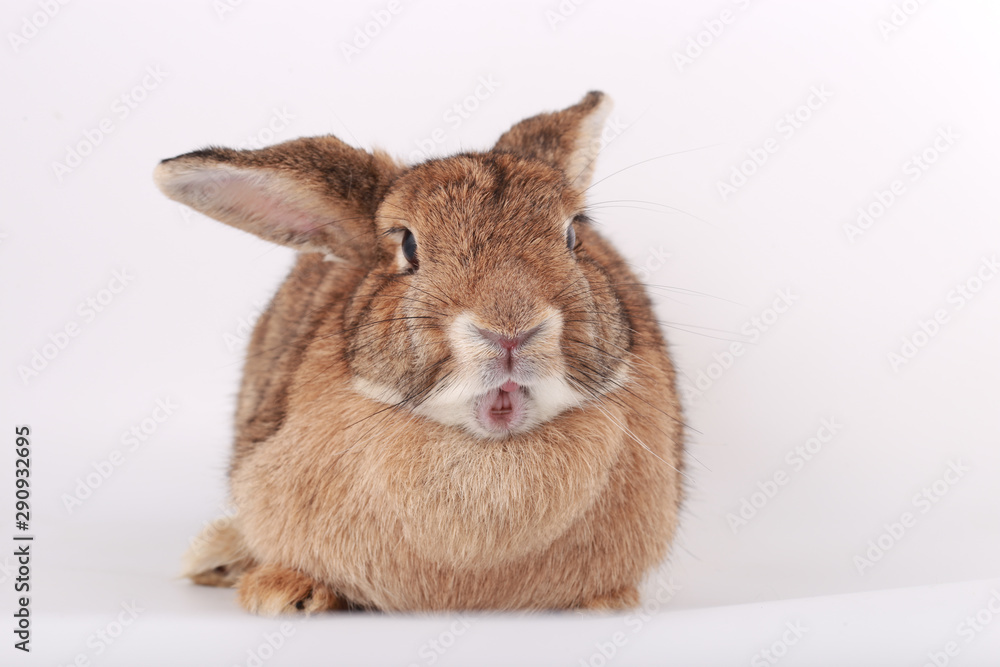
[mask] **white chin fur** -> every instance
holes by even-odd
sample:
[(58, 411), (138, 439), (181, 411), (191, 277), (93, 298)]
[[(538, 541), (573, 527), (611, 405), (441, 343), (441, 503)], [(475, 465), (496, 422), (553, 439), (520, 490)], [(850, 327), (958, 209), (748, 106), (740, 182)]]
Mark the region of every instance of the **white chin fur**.
[[(496, 349), (475, 333), (472, 315), (466, 312), (453, 320), (448, 332), (456, 369), (442, 382), (433, 387), (419, 404), (411, 408), (413, 412), (445, 425), (460, 427), (480, 437), (497, 438), (510, 434), (524, 432), (553, 419), (561, 413), (584, 404), (587, 397), (573, 388), (566, 378), (563, 363), (558, 352), (558, 343), (562, 322), (558, 312), (553, 309), (544, 317), (545, 329), (526, 345), (525, 364), (511, 377), (498, 377), (495, 367)], [(513, 379), (525, 392), (524, 411), (522, 417), (508, 429), (489, 429), (477, 418), (477, 405), (485, 395), (495, 390), (507, 379)], [(355, 390), (367, 397), (385, 404), (396, 404), (404, 398), (398, 390), (369, 380), (356, 378), (353, 384)]]
[[(425, 400), (413, 408), (413, 412), (445, 425), (459, 427), (483, 438), (497, 438), (505, 435), (527, 431), (554, 418), (564, 411), (583, 405), (585, 397), (571, 387), (563, 376), (551, 375), (539, 379), (524, 387), (528, 394), (526, 402), (524, 419), (506, 433), (489, 430), (480, 423), (476, 415), (477, 402), (484, 395), (496, 388), (482, 386), (478, 378), (467, 377), (457, 380), (452, 377), (432, 389)], [(403, 395), (393, 388), (362, 378), (355, 378), (353, 385), (355, 391), (373, 400), (386, 404), (396, 404), (403, 400)]]
[(506, 433), (486, 429), (476, 417), (476, 404), (480, 398), (494, 388), (479, 386), (478, 382), (449, 381), (434, 388), (425, 401), (415, 408), (414, 412), (443, 424), (464, 428), (470, 432), (482, 437), (498, 438), (507, 434), (524, 432), (554, 418), (564, 411), (582, 405), (584, 397), (573, 389), (562, 376), (546, 376), (525, 387), (527, 393), (524, 418)]

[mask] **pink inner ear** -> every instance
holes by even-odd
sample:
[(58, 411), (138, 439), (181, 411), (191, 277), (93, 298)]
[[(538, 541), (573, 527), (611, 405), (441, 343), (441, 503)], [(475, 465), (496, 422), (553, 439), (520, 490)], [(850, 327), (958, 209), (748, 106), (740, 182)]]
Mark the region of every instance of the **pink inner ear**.
[(239, 168), (222, 164), (189, 166), (173, 165), (168, 162), (158, 178), (159, 183), (167, 194), (205, 214), (270, 241), (305, 249), (317, 250), (321, 248), (331, 250), (329, 241), (336, 236), (336, 229), (330, 225), (340, 218), (335, 207), (320, 194), (284, 175), (273, 170), (260, 168)]

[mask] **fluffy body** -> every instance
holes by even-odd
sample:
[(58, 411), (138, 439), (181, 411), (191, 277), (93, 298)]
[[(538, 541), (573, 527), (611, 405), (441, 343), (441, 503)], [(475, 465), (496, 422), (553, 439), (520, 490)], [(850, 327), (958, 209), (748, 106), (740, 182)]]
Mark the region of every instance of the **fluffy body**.
[[(165, 193), (220, 220), (300, 250), (296, 265), (257, 324), (251, 341), (239, 398), (230, 482), (237, 517), (211, 526), (187, 559), (187, 574), (198, 583), (238, 587), (241, 605), (260, 614), (359, 607), (387, 610), (625, 608), (637, 604), (639, 581), (667, 554), (681, 500), (682, 426), (670, 360), (649, 300), (625, 262), (585, 217), (584, 196), (609, 102), (592, 92), (579, 105), (519, 122), (488, 152), (458, 155), (404, 168), (384, 155), (351, 148), (331, 136), (303, 139), (256, 151), (209, 149), (163, 162), (156, 177)], [(401, 234), (413, 234), (418, 264), (401, 251)]]

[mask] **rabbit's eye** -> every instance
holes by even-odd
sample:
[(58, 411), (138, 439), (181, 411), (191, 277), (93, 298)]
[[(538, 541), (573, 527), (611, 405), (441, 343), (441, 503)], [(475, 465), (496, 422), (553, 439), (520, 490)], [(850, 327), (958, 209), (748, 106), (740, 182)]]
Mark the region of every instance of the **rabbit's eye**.
[(402, 250), (404, 257), (411, 265), (414, 269), (418, 267), (417, 252), (417, 244), (414, 236), (410, 230), (406, 229), (404, 232), (402, 240)]
[(566, 235), (567, 247), (571, 252), (575, 249), (576, 244), (576, 240), (575, 227), (572, 221), (568, 226)]

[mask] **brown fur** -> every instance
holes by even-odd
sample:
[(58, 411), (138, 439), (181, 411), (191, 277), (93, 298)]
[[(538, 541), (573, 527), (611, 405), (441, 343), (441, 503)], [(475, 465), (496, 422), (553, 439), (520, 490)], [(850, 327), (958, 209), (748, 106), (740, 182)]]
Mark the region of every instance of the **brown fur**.
[[(189, 558), (187, 574), (198, 583), (238, 586), (240, 604), (253, 612), (316, 611), (352, 605), (389, 610), (448, 609), (620, 609), (638, 604), (637, 584), (664, 556), (675, 530), (681, 497), (682, 429), (672, 367), (648, 299), (624, 261), (581, 214), (608, 102), (600, 93), (590, 93), (575, 107), (525, 120), (507, 132), (490, 152), (463, 154), (406, 168), (328, 137), (302, 139), (257, 151), (204, 150), (161, 163), (156, 181), (167, 194), (237, 227), (302, 250), (297, 263), (257, 326), (251, 342), (238, 406), (230, 485), (238, 519), (207, 538), (215, 545)], [(532, 344), (532, 364), (561, 371), (587, 401), (525, 431), (489, 438), (414, 412), (460, 370), (449, 327), (459, 313), (472, 313), (478, 325), (511, 337), (538, 324), (547, 308), (560, 312), (560, 334)], [(418, 267), (407, 271), (398, 263), (401, 228), (409, 229), (417, 240)], [(394, 406), (371, 398), (357, 388), (360, 381), (391, 388), (404, 398)], [(566, 250), (565, 221), (576, 216), (576, 252)]]

